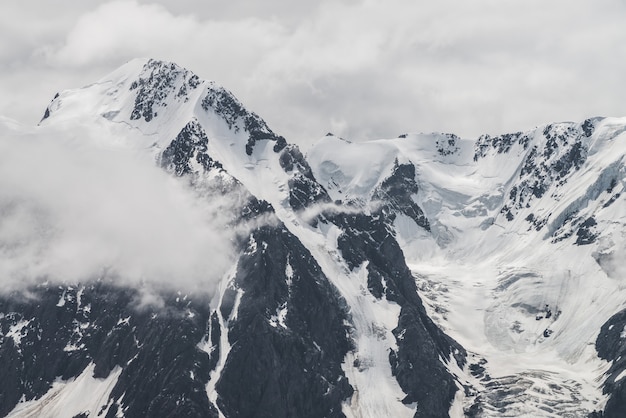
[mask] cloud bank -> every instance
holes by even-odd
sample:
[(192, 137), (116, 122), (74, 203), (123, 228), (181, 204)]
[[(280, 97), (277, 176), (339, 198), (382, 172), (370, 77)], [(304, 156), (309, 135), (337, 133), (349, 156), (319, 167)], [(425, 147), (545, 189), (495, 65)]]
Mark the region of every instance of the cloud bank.
[(171, 176), (160, 169), (150, 157), (127, 148), (105, 148), (101, 140), (86, 132), (79, 132), (74, 139), (53, 130), (41, 130), (25, 135), (13, 133), (3, 127), (0, 137), (0, 279), (4, 291), (43, 281), (71, 283), (84, 282), (106, 276), (128, 285), (151, 284), (177, 289), (194, 289), (210, 292), (234, 262), (233, 245), (234, 235), (227, 228), (229, 210), (222, 207), (229, 202), (214, 196), (200, 198), (182, 180)]
[(580, 120), (596, 115), (619, 116), (623, 113), (622, 75), (626, 70), (626, 33), (623, 29), (626, 5), (622, 0), (527, 2), (480, 0), (469, 2), (453, 0), (434, 2), (404, 0), (321, 0), (299, 4), (285, 0), (220, 2), (216, 0), (199, 2), (114, 0), (105, 2), (60, 0), (53, 5), (42, 0), (38, 9), (10, 0), (0, 26), (0, 88), (7, 92), (0, 101), (0, 114), (36, 121), (54, 91), (91, 83), (132, 57), (143, 56), (175, 61), (204, 77), (222, 83), (287, 139), (305, 146), (328, 131), (353, 140), (392, 136), (406, 132), (446, 131), (467, 137), (528, 129), (547, 121)]

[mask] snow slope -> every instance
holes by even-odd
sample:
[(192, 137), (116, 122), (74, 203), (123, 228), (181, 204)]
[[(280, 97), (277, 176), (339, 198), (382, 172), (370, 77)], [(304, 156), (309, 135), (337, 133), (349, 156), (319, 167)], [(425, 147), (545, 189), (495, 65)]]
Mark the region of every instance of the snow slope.
[[(264, 295), (257, 303), (268, 303), (265, 321), (255, 328), (291, 338), (294, 307), (290, 303), (298, 272), (320, 270), (349, 314), (344, 325), (354, 346), (342, 355), (341, 368), (354, 392), (340, 406), (347, 417), (422, 416), (424, 406), (411, 397), (409, 383), (421, 388), (443, 368), (453, 375), (457, 390), (453, 404), (444, 406), (451, 416), (517, 416), (540, 417), (583, 416), (603, 409), (608, 397), (601, 392), (610, 364), (598, 358), (594, 344), (602, 325), (623, 308), (626, 299), (622, 261), (626, 256), (626, 208), (622, 191), (626, 184), (626, 119), (590, 119), (581, 123), (550, 124), (522, 133), (466, 139), (450, 134), (409, 134), (396, 138), (354, 143), (328, 134), (303, 156), (223, 88), (169, 62), (134, 60), (91, 86), (58, 94), (46, 111), (39, 130), (80, 136), (80, 132), (96, 132), (107, 145), (129, 150), (155, 162), (176, 176), (187, 176), (200, 196), (216, 184), (240, 207), (250, 196), (272, 206), (248, 224), (237, 225), (237, 238), (247, 242), (236, 263), (218, 285), (209, 327), (197, 347), (215, 363), (204, 385), (208, 400), (218, 416), (229, 415), (224, 394), (218, 393), (230, 360), (242, 347), (231, 339), (245, 297), (242, 262), (263, 256), (272, 235), (262, 228), (269, 225), (282, 240), (297, 239), (301, 258), (272, 259), (262, 267), (282, 266), (270, 295)], [(421, 306), (418, 298), (399, 297), (391, 277), (374, 271), (387, 261), (382, 242), (372, 242), (376, 233), (383, 233), (402, 247), (400, 256), (390, 251), (400, 271), (407, 264), (429, 317), (467, 351), (467, 359), (459, 346), (419, 322), (433, 339), (431, 376), (420, 376), (425, 380), (406, 378), (415, 365), (404, 358), (407, 310), (416, 322)], [(39, 410), (91, 412), (106, 405), (117, 374), (98, 381), (88, 369), (73, 380), (55, 382), (49, 392), (39, 399), (19, 403), (9, 416), (34, 416)], [(366, 254), (375, 243), (380, 253), (363, 262), (341, 242), (347, 235), (360, 240)], [(6, 335), (19, 345), (22, 325), (14, 324)], [(87, 387), (94, 396), (79, 395)], [(255, 233), (269, 239), (257, 242)]]
[[(189, 162), (194, 175), (202, 176), (202, 168), (196, 156), (205, 153), (255, 197), (272, 205), (278, 218), (305, 246), (348, 305), (355, 348), (344, 358), (343, 367), (355, 394), (344, 404), (343, 411), (349, 417), (414, 416), (416, 404), (405, 405), (401, 402), (406, 396), (393, 376), (389, 358), (389, 349), (398, 349), (392, 330), (398, 327), (399, 306), (392, 302), (372, 296), (367, 289), (367, 270), (364, 266), (353, 272), (346, 266), (337, 247), (336, 238), (340, 231), (336, 228), (312, 227), (310, 220), (329, 206), (328, 202), (317, 208), (301, 211), (293, 210), (293, 190), (309, 176), (296, 148), (284, 148), (283, 139), (273, 134), (257, 116), (246, 111), (232, 95), (214, 83), (200, 80), (191, 73), (172, 64), (153, 61), (134, 60), (98, 82), (84, 88), (62, 92), (52, 101), (41, 124), (41, 129), (72, 130), (78, 124), (89, 130), (110, 132), (111, 145), (146, 153), (159, 162), (173, 140), (186, 127), (192, 126), (193, 135), (206, 138), (206, 148), (196, 150)], [(207, 386), (209, 400), (219, 406), (216, 384), (231, 350), (226, 333), (221, 335), (219, 360)], [(274, 328), (285, 327), (285, 319), (290, 314), (285, 310), (274, 312), (268, 323)], [(224, 318), (217, 309), (220, 328), (227, 328), (235, 318)], [(220, 289), (233, 288), (234, 276), (226, 275)], [(198, 347), (210, 354), (213, 349), (210, 341), (206, 341)], [(14, 411), (15, 416), (22, 416), (27, 404), (20, 404)], [(41, 408), (45, 402), (44, 398), (32, 403), (32, 408)], [(325, 191), (315, 183), (314, 192), (324, 196)], [(215, 303), (222, 306), (223, 290)], [(237, 304), (233, 311), (236, 318)]]
[[(624, 308), (624, 270), (619, 265), (626, 255), (625, 229), (626, 211), (621, 195), (625, 184), (626, 119), (607, 118), (586, 121), (582, 124), (565, 123), (544, 126), (525, 133), (467, 140), (443, 134), (415, 134), (393, 139), (354, 143), (330, 136), (323, 138), (307, 155), (314, 172), (334, 199), (344, 199), (367, 207), (375, 204), (374, 191), (398, 162), (414, 164), (419, 191), (413, 197), (429, 219), (432, 231), (426, 231), (400, 212), (392, 224), (431, 315), (444, 330), (460, 342), (474, 357), (464, 372), (459, 372), (459, 382), (474, 388), (465, 400), (457, 399), (468, 411), (475, 401), (484, 416), (585, 416), (591, 411), (602, 410), (605, 400), (601, 386), (609, 364), (599, 359), (593, 345), (601, 326), (614, 314)], [(462, 408), (454, 406), (455, 414), (462, 414)]]
[(94, 365), (92, 364), (85, 369), (81, 375), (74, 379), (55, 382), (50, 390), (40, 399), (21, 403), (7, 416), (12, 418), (19, 417), (41, 417), (45, 416), (63, 418), (71, 418), (83, 413), (85, 417), (96, 417), (100, 415), (101, 410), (108, 407), (110, 393), (121, 371), (119, 368), (115, 370), (105, 379), (98, 379), (93, 377)]

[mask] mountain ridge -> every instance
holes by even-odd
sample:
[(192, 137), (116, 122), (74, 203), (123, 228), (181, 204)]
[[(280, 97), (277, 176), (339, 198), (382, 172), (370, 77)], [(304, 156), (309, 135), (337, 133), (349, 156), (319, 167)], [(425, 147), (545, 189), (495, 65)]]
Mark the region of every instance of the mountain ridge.
[[(226, 90), (172, 63), (136, 59), (92, 86), (58, 94), (46, 110), (40, 129), (70, 129), (78, 123), (109, 133), (113, 145), (149, 154), (164, 170), (185, 181), (207, 201), (235, 195), (229, 226), (247, 225), (235, 239), (237, 260), (209, 302), (163, 295), (167, 307), (194, 321), (190, 334), (166, 333), (163, 347), (153, 338), (150, 323), (133, 313), (132, 300), (118, 306), (113, 314), (98, 311), (86, 322), (76, 306), (63, 315), (88, 327), (100, 318), (107, 318), (105, 348), (119, 344), (123, 351), (98, 354), (88, 336), (60, 333), (56, 356), (75, 346), (78, 367), (47, 370), (38, 390), (3, 388), (0, 396), (10, 396), (10, 416), (24, 416), (43, 405), (47, 387), (76, 378), (92, 366), (97, 380), (121, 372), (98, 406), (79, 413), (93, 417), (100, 409), (106, 416), (179, 413), (203, 416), (326, 416), (500, 416), (504, 414), (619, 416), (623, 408), (622, 364), (607, 344), (624, 344), (612, 330), (622, 325), (620, 271), (616, 264), (624, 252), (622, 191), (625, 183), (622, 139), (626, 123), (618, 118), (593, 118), (580, 123), (549, 124), (524, 133), (463, 139), (451, 134), (408, 134), (394, 139), (352, 142), (326, 135), (305, 154), (273, 131)], [(67, 309), (60, 301), (76, 290), (46, 286), (34, 291), (48, 302), (43, 311), (2, 298), (0, 358), (9, 364), (21, 357), (21, 341), (31, 341), (35, 356), (47, 350), (32, 337), (45, 328), (43, 312)], [(168, 371), (181, 382), (190, 376), (194, 387), (182, 392), (165, 379), (158, 394), (153, 382), (141, 382), (140, 373), (164, 374), (153, 359), (167, 357), (167, 344), (183, 348), (176, 338), (184, 338), (184, 350), (172, 359), (185, 365)], [(132, 291), (113, 285), (92, 296), (110, 298)], [(116, 331), (114, 323), (130, 318), (131, 331)], [(165, 327), (174, 330), (179, 321), (173, 318)], [(108, 356), (106, 372), (102, 372), (102, 356)], [(202, 367), (188, 364), (190, 354)]]

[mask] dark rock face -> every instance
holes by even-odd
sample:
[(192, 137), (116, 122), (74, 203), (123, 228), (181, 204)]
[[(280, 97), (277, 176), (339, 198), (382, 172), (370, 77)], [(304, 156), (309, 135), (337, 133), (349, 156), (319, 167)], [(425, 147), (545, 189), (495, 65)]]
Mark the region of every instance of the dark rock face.
[[(574, 172), (579, 171), (587, 159), (589, 140), (601, 118), (586, 119), (582, 124), (568, 123), (549, 124), (541, 131), (520, 132), (493, 137), (486, 135), (480, 137), (475, 145), (474, 162), (489, 155), (510, 153), (515, 145), (519, 153), (524, 151), (525, 155), (518, 179), (512, 185), (500, 211), (508, 221), (513, 221), (521, 209), (531, 207), (533, 200), (542, 198), (551, 188), (555, 190), (566, 183)], [(540, 216), (533, 214), (526, 216), (531, 228), (540, 230), (549, 223), (551, 214)], [(582, 229), (583, 238), (577, 244), (582, 245), (589, 239), (584, 237), (588, 230)], [(556, 241), (567, 238), (577, 231), (555, 237)], [(584, 221), (573, 218), (576, 224)]]
[[(179, 101), (188, 101), (188, 91), (197, 88), (201, 82), (197, 76), (173, 63), (168, 63), (151, 59), (144, 66), (140, 77), (131, 84), (130, 90), (137, 90), (137, 94), (135, 100), (135, 104), (130, 116), (130, 120), (136, 120), (143, 119), (147, 122), (158, 116), (158, 109), (166, 106), (166, 98), (174, 93)], [(176, 93), (177, 83), (182, 76), (182, 84)]]
[(580, 226), (577, 233), (576, 245), (588, 245), (596, 241), (598, 235), (594, 228), (597, 224), (596, 220), (592, 216), (583, 222)]
[(326, 219), (341, 228), (344, 232), (338, 239), (338, 247), (344, 259), (352, 270), (367, 261), (368, 279), (368, 290), (377, 298), (385, 298), (400, 305), (401, 311), (397, 328), (393, 330), (398, 347), (397, 351), (391, 351), (389, 356), (392, 372), (403, 390), (407, 395), (403, 401), (406, 405), (417, 402), (418, 407), (415, 417), (446, 417), (457, 389), (452, 374), (451, 376), (439, 358), (456, 360), (462, 367), (465, 361), (465, 350), (456, 342), (442, 332), (428, 316), (417, 293), (415, 282), (404, 260), (404, 255), (380, 212), (372, 216), (361, 214), (324, 214)]
[[(265, 226), (253, 232), (249, 239), (256, 243), (243, 253), (233, 285), (243, 293), (236, 312), (232, 299), (225, 298), (220, 310), (227, 320), (227, 329), (221, 329), (218, 311), (210, 311), (208, 300), (166, 292), (161, 295), (164, 307), (138, 307), (141, 294), (136, 290), (101, 283), (72, 287), (38, 287), (31, 289), (29, 299), (13, 294), (0, 298), (0, 328), (4, 336), (0, 342), (0, 380), (0, 416), (9, 413), (21, 398), (36, 399), (45, 394), (57, 377), (65, 380), (80, 375), (90, 363), (95, 363), (94, 378), (105, 378), (117, 368), (121, 368), (121, 373), (111, 393), (104, 416), (113, 418), (120, 407), (127, 417), (154, 417), (179, 416), (202, 417), (217, 416), (217, 410), (209, 401), (205, 387), (220, 358), (220, 337), (226, 332), (231, 349), (217, 384), (219, 408), (229, 417), (252, 416), (291, 417), (342, 417), (341, 404), (353, 391), (341, 367), (345, 355), (352, 347), (345, 304), (299, 241), (282, 227)], [(209, 341), (210, 354), (198, 348), (200, 341)], [(264, 213), (262, 202), (258, 202), (259, 208), (249, 212)]]
[(229, 324), (228, 339), (232, 347), (221, 377), (217, 383), (219, 409), (228, 417), (262, 416), (281, 417), (342, 417), (341, 403), (352, 395), (353, 391), (340, 367), (346, 354), (352, 347), (346, 322), (348, 318), (344, 302), (331, 286), (307, 250), (289, 233), (283, 228), (262, 227), (251, 234), (248, 248), (240, 260), (239, 268), (233, 283), (242, 294), (237, 313), (232, 312), (233, 303), (222, 304), (222, 314), (226, 317), (236, 314), (236, 320)]
[(46, 119), (50, 116), (51, 112), (50, 113), (50, 109), (49, 107), (47, 108), (46, 109), (42, 118), (40, 121), (40, 122)]
[(487, 135), (483, 135), (479, 137), (475, 144), (475, 153), (473, 158), (475, 162), (486, 156), (490, 149), (494, 149), (498, 154), (507, 153), (510, 151), (514, 144), (520, 144), (526, 150), (531, 138), (530, 134), (525, 134), (521, 132), (517, 132), (515, 133), (505, 134), (494, 137)]
[(374, 192), (373, 196), (373, 200), (381, 202), (382, 206), (381, 211), (388, 219), (391, 223), (395, 218), (397, 213), (402, 213), (414, 220), (418, 226), (419, 226), (430, 232), (430, 226), (429, 222), (421, 208), (413, 201), (412, 196), (416, 194), (419, 189), (415, 179), (415, 166), (412, 164), (399, 164), (396, 159), (392, 174), (386, 179), (381, 184)]
[[(130, 121), (143, 119), (148, 122), (157, 117), (160, 109), (167, 106), (168, 98), (181, 103), (189, 102), (189, 93), (201, 86), (201, 81), (195, 74), (172, 63), (155, 60), (149, 60), (144, 66), (139, 78), (131, 83), (130, 90), (137, 92), (133, 109), (130, 116)], [(245, 109), (232, 93), (227, 90), (209, 82), (206, 94), (201, 101), (201, 107), (206, 111), (212, 110), (224, 120), (229, 128), (236, 133), (243, 129), (250, 135), (245, 150), (247, 154), (251, 156), (256, 141), (267, 140), (275, 141), (274, 151), (279, 153), (287, 144), (285, 138), (274, 133), (258, 115)]]
[(204, 171), (209, 171), (213, 168), (222, 168), (221, 164), (210, 157), (207, 152), (208, 139), (203, 129), (195, 119), (185, 126), (177, 136), (162, 153), (160, 163), (162, 167), (178, 176), (192, 173), (191, 160), (194, 159), (203, 167)]
[(51, 113), (51, 108), (52, 102), (53, 102), (59, 97), (59, 93), (56, 93), (52, 100), (50, 105), (47, 107), (41, 120), (40, 119), (40, 123), (50, 117)]
[(308, 163), (296, 145), (289, 145), (285, 147), (280, 155), (279, 162), (284, 171), (292, 175), (288, 182), (289, 190), (289, 202), (291, 207), (296, 211), (304, 209), (314, 203), (327, 203), (331, 201), (326, 190), (317, 182)]
[(587, 119), (582, 123), (581, 128), (583, 132), (586, 137), (591, 137), (594, 131), (595, 131), (596, 125), (604, 119), (603, 117), (593, 117), (595, 118), (591, 118)]
[[(573, 172), (579, 170), (587, 159), (588, 145), (586, 141), (590, 128), (587, 122), (582, 124), (564, 123), (545, 126), (542, 133), (545, 139), (541, 146), (537, 145), (533, 146), (527, 154), (525, 158), (520, 172), (519, 179), (511, 189), (507, 201), (501, 211), (509, 221), (513, 220), (518, 211), (525, 207), (529, 207), (532, 200), (540, 198), (554, 185), (561, 186), (566, 183)], [(547, 219), (534, 219), (529, 221), (535, 226), (547, 223)], [(524, 135), (517, 137), (517, 141), (526, 148), (529, 143), (525, 140), (520, 142)], [(505, 147), (503, 152), (508, 152), (511, 146)], [(481, 155), (486, 152), (478, 146)]]
[(617, 379), (626, 369), (626, 339), (622, 337), (623, 333), (626, 328), (626, 309), (612, 316), (602, 327), (596, 341), (596, 349), (600, 358), (612, 362), (611, 366), (607, 374), (608, 376), (604, 384), (603, 392), (610, 396), (605, 407), (604, 414), (595, 416), (607, 418), (616, 418), (626, 416), (626, 379)]
[(458, 153), (460, 149), (457, 144), (459, 140), (459, 137), (453, 134), (443, 134), (444, 138), (436, 140), (436, 148), (438, 153), (443, 157), (456, 154)]
[[(0, 364), (0, 416), (7, 415), (21, 399), (38, 399), (48, 391), (55, 380), (77, 378), (91, 362), (95, 365), (93, 378), (105, 378), (118, 369), (120, 374), (102, 413), (102, 417), (114, 417), (122, 409), (126, 417), (163, 417), (174, 416), (207, 417), (217, 416), (217, 407), (209, 401), (206, 390), (210, 375), (220, 361), (224, 364), (215, 386), (218, 392), (217, 405), (226, 416), (319, 417), (342, 417), (341, 404), (354, 393), (341, 367), (345, 356), (352, 347), (348, 315), (344, 301), (330, 284), (308, 251), (282, 225), (258, 227), (243, 245), (236, 275), (231, 283), (231, 294), (226, 294), (217, 310), (211, 310), (208, 297), (182, 295), (172, 291), (159, 292), (162, 307), (140, 306), (140, 291), (100, 281), (80, 286), (36, 287), (29, 289), (28, 297), (18, 294), (0, 296)], [(251, 197), (241, 214), (241, 220), (271, 214), (272, 207)], [(225, 336), (231, 347), (228, 353), (222, 352), (220, 342)], [(235, 303), (237, 290), (241, 292), (241, 299)], [(201, 344), (211, 349), (200, 349)]]
[[(210, 371), (210, 357), (196, 347), (205, 333), (209, 312), (207, 300), (186, 298), (174, 295), (163, 298), (164, 308), (138, 308), (140, 297), (138, 291), (99, 282), (83, 286), (43, 287), (30, 288), (28, 298), (21, 294), (3, 295), (0, 300), (2, 339), (0, 343), (0, 363), (4, 365), (0, 370), (0, 415), (5, 415), (12, 410), (22, 396), (27, 400), (39, 398), (49, 390), (53, 381), (58, 378), (65, 380), (80, 375), (90, 363), (95, 363), (94, 378), (106, 378), (117, 366), (123, 369), (112, 392), (109, 405), (103, 416), (114, 418), (118, 403), (124, 408), (126, 417), (159, 416), (217, 416), (214, 408), (209, 404), (204, 387)], [(19, 339), (7, 335), (11, 329), (19, 329)]]
[(275, 134), (259, 116), (254, 113), (247, 111), (241, 103), (236, 99), (234, 95), (222, 87), (213, 86), (208, 91), (201, 103), (202, 108), (206, 111), (213, 110), (216, 114), (220, 115), (227, 124), (230, 129), (236, 133), (242, 128), (250, 135), (245, 150), (247, 155), (251, 155), (257, 141), (264, 140), (271, 140), (276, 142), (273, 148), (274, 152), (280, 152), (287, 144), (285, 138)]

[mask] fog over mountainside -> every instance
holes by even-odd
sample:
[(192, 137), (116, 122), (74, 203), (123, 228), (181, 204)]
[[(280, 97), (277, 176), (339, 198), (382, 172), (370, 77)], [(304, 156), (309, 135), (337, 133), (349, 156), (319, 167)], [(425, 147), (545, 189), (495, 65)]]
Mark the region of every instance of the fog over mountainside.
[(169, 176), (155, 164), (153, 159), (128, 146), (108, 146), (97, 141), (108, 141), (112, 134), (79, 128), (68, 137), (65, 130), (38, 130), (25, 134), (8, 131), (3, 132), (0, 162), (2, 198), (2, 255), (0, 262), (5, 281), (33, 283), (43, 277), (56, 281), (79, 281), (100, 275), (106, 269), (133, 284), (146, 279), (168, 283), (175, 274), (181, 283), (216, 283), (235, 258), (230, 245), (234, 235), (227, 227), (232, 203), (226, 195), (219, 203), (202, 198), (185, 183)]
[(619, 417), (626, 413), (625, 312), (626, 206), (623, 195), (626, 182), (626, 118), (601, 118), (547, 124), (527, 131), (469, 139), (446, 133), (407, 133), (399, 137), (354, 143), (329, 133), (303, 154), (224, 88), (170, 62), (140, 59), (131, 61), (94, 84), (55, 95), (35, 128), (0, 119), (0, 364), (0, 415), (12, 417), (131, 417), (154, 416), (243, 417), (447, 417)]

